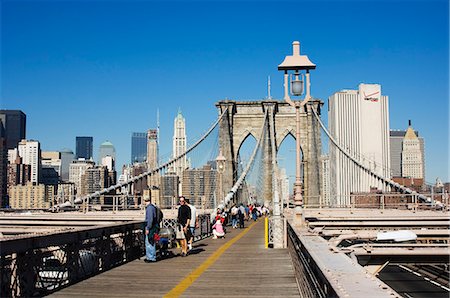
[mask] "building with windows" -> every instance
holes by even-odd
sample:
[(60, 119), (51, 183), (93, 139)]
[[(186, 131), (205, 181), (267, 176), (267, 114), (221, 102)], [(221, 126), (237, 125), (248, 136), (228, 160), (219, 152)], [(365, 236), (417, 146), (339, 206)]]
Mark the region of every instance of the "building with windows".
[(18, 155), (22, 158), (22, 162), (31, 166), (31, 170), (30, 181), (35, 184), (38, 184), (41, 178), (41, 157), (40, 142), (33, 140), (21, 140), (18, 145)]
[(424, 179), (424, 165), (422, 157), (423, 155), (421, 148), (421, 143), (411, 126), (410, 122), (402, 143), (401, 165), (402, 171), (402, 177), (409, 177), (419, 179)]
[(106, 141), (102, 143), (99, 148), (99, 159), (98, 164), (102, 164), (103, 158), (107, 157), (107, 156), (111, 157), (114, 162), (116, 159), (116, 154), (114, 145), (111, 142), (107, 141)]
[(189, 198), (191, 203), (198, 207), (205, 209), (215, 208), (216, 193), (216, 181), (217, 171), (210, 166), (212, 165), (206, 165), (199, 169), (188, 169), (183, 172), (182, 177), (183, 180), (182, 185), (182, 192), (183, 196)]
[[(175, 158), (186, 152), (187, 141), (186, 136), (186, 130), (185, 119), (182, 115), (181, 110), (179, 109), (178, 114), (174, 120), (174, 124), (173, 147), (173, 152), (172, 156)], [(175, 162), (170, 172), (172, 172), (179, 176), (182, 182), (181, 176), (184, 170), (188, 168), (187, 158), (185, 155), (176, 162)]]
[[(86, 169), (81, 177), (80, 190), (81, 191), (77, 192), (80, 196), (85, 196), (104, 189), (105, 188), (109, 187), (108, 182), (108, 171), (106, 167), (102, 166), (95, 167)], [(97, 198), (96, 200), (90, 203), (100, 203)]]
[[(328, 104), (329, 111), (328, 124), (330, 133), (340, 146), (361, 163), (372, 171), (383, 177), (390, 177), (389, 125), (388, 97), (382, 94), (380, 84), (360, 84), (357, 90), (342, 90), (329, 97)], [(332, 205), (345, 205), (350, 203), (350, 193), (368, 192), (373, 188), (387, 190), (383, 183), (359, 167), (348, 158), (331, 143), (329, 148), (330, 160), (330, 199)]]
[(160, 191), (160, 202), (162, 208), (170, 208), (174, 206), (178, 203), (178, 198), (179, 194), (178, 189), (179, 181), (179, 177), (174, 173), (168, 173), (165, 175), (161, 176)]
[(7, 204), (7, 184), (8, 162), (8, 152), (6, 138), (6, 134), (4, 126), (3, 121), (4, 120), (0, 119), (0, 207), (5, 207)]
[[(391, 171), (391, 177), (409, 177), (403, 175), (402, 170), (402, 158), (403, 144), (407, 131), (408, 130), (390, 130), (390, 149)], [(422, 172), (420, 178), (423, 178), (425, 181), (425, 146), (423, 137), (419, 136), (419, 131), (415, 130), (412, 130), (415, 136), (413, 139), (417, 138), (419, 143), (422, 167)], [(412, 137), (412, 133), (410, 131), (409, 135)], [(416, 176), (412, 178), (417, 178)]]
[[(151, 170), (157, 168), (159, 165), (159, 158), (158, 135), (158, 130), (154, 129), (149, 129), (147, 133), (147, 170)], [(147, 179), (147, 184), (149, 192), (152, 202), (159, 204), (158, 203), (160, 196), (159, 188), (160, 186), (160, 174), (156, 173), (152, 175)]]
[(9, 192), (9, 203), (11, 208), (18, 209), (47, 209), (53, 207), (56, 201), (55, 188), (53, 185), (49, 185), (29, 183), (25, 185), (18, 185), (10, 187)]
[(131, 163), (141, 163), (146, 161), (147, 157), (147, 133), (135, 132), (132, 133), (131, 142)]
[(22, 111), (18, 110), (0, 110), (0, 121), (2, 122), (4, 129), (4, 138), (6, 138), (6, 145), (7, 149), (11, 149), (16, 148), (18, 144), (21, 140), (26, 139), (26, 115)]
[(61, 159), (61, 170), (60, 175), (61, 181), (66, 182), (70, 181), (69, 180), (69, 169), (70, 165), (74, 160), (74, 156), (75, 158), (73, 151), (67, 148), (65, 148), (60, 151)]
[(69, 167), (69, 182), (74, 183), (76, 192), (78, 197), (82, 196), (81, 195), (81, 180), (86, 170), (94, 167), (95, 163), (90, 160), (80, 159), (72, 162)]
[(77, 137), (76, 138), (76, 159), (84, 158), (84, 159), (88, 160), (93, 158), (93, 137), (85, 136), (79, 136)]

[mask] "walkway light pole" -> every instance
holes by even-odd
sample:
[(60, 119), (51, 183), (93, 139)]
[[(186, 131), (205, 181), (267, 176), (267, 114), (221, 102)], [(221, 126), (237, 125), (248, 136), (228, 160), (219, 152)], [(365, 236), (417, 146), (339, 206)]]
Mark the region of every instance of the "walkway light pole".
[[(284, 71), (284, 100), (296, 109), (296, 180), (294, 186), (295, 198), (294, 196), (295, 214), (295, 221), (298, 225), (302, 223), (302, 210), (303, 200), (301, 192), (301, 154), (300, 131), (300, 109), (311, 99), (310, 92), (310, 75), (309, 71), (316, 68), (316, 65), (310, 61), (306, 55), (300, 55), (300, 44), (297, 40), (292, 43), (293, 47), (293, 54), (286, 56), (283, 62), (278, 66), (278, 70)], [(303, 95), (304, 84), (303, 77), (306, 77), (306, 93), (304, 98), (294, 101), (291, 98), (289, 94), (290, 93), (294, 96), (299, 96)], [(294, 72), (290, 79), (288, 71), (294, 71)], [(291, 83), (291, 89), (289, 93), (289, 80)]]
[[(219, 178), (218, 186), (218, 196), (220, 196), (219, 201), (224, 203), (223, 200), (224, 200), (223, 189), (223, 178), (223, 174), (225, 166), (226, 158), (223, 156), (222, 151), (223, 150), (219, 150), (219, 154), (216, 159), (216, 165)], [(214, 208), (217, 208), (217, 206), (214, 206)]]

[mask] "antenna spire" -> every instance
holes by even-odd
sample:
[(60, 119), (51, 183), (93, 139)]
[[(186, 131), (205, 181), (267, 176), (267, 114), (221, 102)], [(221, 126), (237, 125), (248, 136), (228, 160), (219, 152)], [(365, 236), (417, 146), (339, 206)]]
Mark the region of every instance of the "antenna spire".
[(268, 76), (268, 94), (267, 98), (270, 99), (272, 99), (271, 94), (271, 85), (270, 76)]
[(157, 142), (159, 146), (160, 136), (160, 127), (159, 112), (159, 108), (157, 108)]

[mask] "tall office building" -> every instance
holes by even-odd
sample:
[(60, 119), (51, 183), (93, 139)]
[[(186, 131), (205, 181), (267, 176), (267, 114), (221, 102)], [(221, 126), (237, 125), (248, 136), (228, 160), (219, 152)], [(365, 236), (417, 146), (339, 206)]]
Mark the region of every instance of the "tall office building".
[(80, 137), (76, 137), (76, 159), (83, 158), (87, 160), (92, 159), (93, 157), (93, 137), (81, 136)]
[(162, 176), (161, 177), (161, 192), (160, 190), (161, 199), (160, 203), (162, 208), (169, 208), (174, 206), (177, 204), (178, 200), (179, 192), (178, 194), (179, 177), (173, 173), (167, 173), (166, 175)]
[(74, 160), (74, 155), (73, 151), (67, 148), (65, 148), (60, 151), (61, 157), (61, 170), (60, 177), (63, 182), (68, 182), (69, 180), (69, 169), (70, 165)]
[(182, 175), (183, 182), (182, 185), (182, 191), (183, 195), (190, 199), (191, 204), (192, 204), (203, 209), (215, 208), (216, 173), (217, 175), (217, 171), (210, 166), (212, 165), (206, 165), (199, 169), (186, 169)]
[[(381, 86), (377, 84), (360, 84), (358, 90), (343, 90), (330, 96), (328, 102), (329, 112), (328, 123), (330, 132), (334, 138), (348, 153), (374, 172), (383, 177), (390, 177), (389, 130), (388, 96), (381, 96)], [(372, 186), (382, 190), (386, 190), (384, 184), (367, 173), (355, 164), (330, 142), (330, 199), (332, 205), (348, 204), (350, 200), (349, 194), (357, 192), (369, 192)]]
[[(391, 171), (391, 178), (398, 177), (407, 177), (402, 174), (402, 158), (403, 142), (406, 136), (407, 130), (390, 130), (390, 149)], [(420, 146), (421, 157), (422, 163), (422, 172), (421, 177), (425, 179), (425, 150), (424, 139), (419, 135), (419, 131), (413, 130), (414, 135), (416, 136), (419, 142)]]
[(56, 185), (60, 182), (61, 166), (61, 153), (57, 151), (42, 151), (41, 156), (41, 166), (42, 164), (41, 173), (41, 178), (40, 183), (48, 185)]
[(411, 126), (411, 122), (409, 122), (409, 126), (404, 137), (402, 145), (402, 159), (401, 163), (402, 171), (402, 177), (409, 177), (419, 179), (424, 179), (424, 166), (422, 157), (421, 144), (419, 139), (415, 133)]
[(21, 140), (26, 138), (26, 115), (22, 111), (18, 110), (0, 110), (0, 119), (3, 124), (5, 132), (6, 143), (7, 149), (11, 149), (16, 148), (18, 144)]
[[(149, 170), (157, 168), (159, 166), (158, 145), (158, 131), (154, 129), (150, 129), (147, 133), (147, 169)], [(160, 177), (159, 173), (155, 173), (150, 176), (147, 180), (148, 191), (150, 194), (151, 201), (156, 204), (160, 204)], [(144, 191), (144, 196), (145, 194), (145, 188)]]
[(0, 119), (0, 208), (4, 207), (8, 204), (7, 199), (7, 175), (8, 169), (7, 171), (8, 161), (8, 153), (6, 137), (5, 128), (4, 124), (2, 119)]
[(134, 132), (132, 133), (131, 144), (131, 163), (135, 163), (136, 162), (141, 163), (146, 161), (147, 155), (147, 133)]
[(149, 129), (147, 133), (147, 162), (148, 168), (149, 170), (158, 167), (158, 143), (157, 130), (153, 129)]
[(99, 160), (98, 164), (102, 164), (103, 157), (104, 158), (108, 156), (112, 157), (112, 160), (115, 161), (116, 159), (115, 147), (114, 146), (111, 142), (107, 141), (105, 141), (100, 145), (99, 152)]
[(81, 177), (80, 184), (80, 189), (77, 193), (81, 195), (81, 196), (85, 196), (104, 189), (108, 187), (108, 171), (106, 167), (102, 166), (98, 166), (93, 168), (89, 168), (85, 170)]
[(81, 196), (81, 179), (86, 170), (94, 167), (94, 162), (90, 160), (89, 160), (79, 159), (81, 160), (76, 160), (71, 163), (69, 167), (69, 182), (70, 182), (74, 183), (75, 187), (78, 197)]
[[(174, 124), (173, 147), (173, 158), (175, 158), (186, 152), (186, 148), (187, 144), (186, 136), (185, 119), (182, 114), (180, 109), (177, 116), (174, 120)], [(184, 156), (174, 163), (174, 167), (170, 170), (179, 176), (182, 182), (182, 175), (183, 171), (187, 168), (187, 158), (188, 157)]]
[(41, 176), (41, 161), (40, 142), (33, 140), (21, 140), (18, 145), (18, 153), (21, 158), (23, 163), (31, 166), (31, 177), (30, 181), (35, 184), (39, 183)]

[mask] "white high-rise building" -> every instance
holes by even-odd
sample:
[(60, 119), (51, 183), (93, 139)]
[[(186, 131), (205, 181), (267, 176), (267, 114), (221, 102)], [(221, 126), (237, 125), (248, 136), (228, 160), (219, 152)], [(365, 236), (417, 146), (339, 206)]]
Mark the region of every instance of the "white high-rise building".
[(31, 166), (31, 171), (30, 180), (32, 183), (39, 184), (40, 174), (41, 163), (40, 156), (40, 144), (38, 141), (30, 140), (24, 140), (19, 141), (18, 148), (18, 153), (21, 158), (23, 163)]
[[(173, 147), (173, 156), (174, 158), (180, 155), (186, 151), (187, 141), (186, 136), (185, 119), (182, 115), (181, 111), (179, 109), (177, 117), (174, 120), (174, 124)], [(176, 175), (180, 177), (180, 181), (182, 181), (181, 177), (183, 172), (188, 166), (187, 162), (187, 158), (188, 157), (184, 156), (178, 160), (174, 165), (172, 170)]]
[(402, 145), (401, 164), (401, 169), (402, 177), (409, 177), (419, 179), (425, 178), (423, 174), (424, 172), (424, 167), (422, 158), (423, 154), (421, 146), (421, 142), (415, 133), (410, 124), (403, 139)]
[[(337, 142), (353, 157), (377, 174), (386, 178), (390, 178), (389, 121), (388, 96), (381, 96), (381, 86), (377, 84), (360, 84), (358, 90), (342, 90), (329, 97), (329, 112), (328, 123), (330, 132)], [(368, 192), (372, 186), (382, 190), (387, 190), (383, 183), (356, 165), (335, 146), (330, 141), (330, 196), (331, 204), (338, 205), (347, 204), (351, 201), (349, 194), (359, 192)]]

